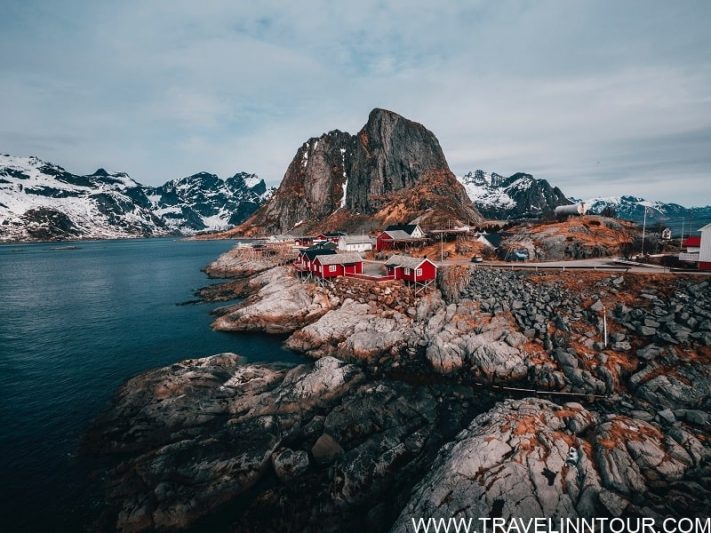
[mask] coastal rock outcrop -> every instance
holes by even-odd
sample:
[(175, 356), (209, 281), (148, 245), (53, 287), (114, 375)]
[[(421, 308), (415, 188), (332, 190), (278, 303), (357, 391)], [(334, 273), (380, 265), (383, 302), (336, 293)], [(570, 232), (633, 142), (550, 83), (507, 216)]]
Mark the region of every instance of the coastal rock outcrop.
[(317, 321), (292, 334), (286, 341), (286, 346), (296, 351), (302, 352), (312, 357), (322, 357), (326, 355), (335, 355), (340, 358), (369, 360), (387, 353), (397, 354), (404, 343), (411, 326), (411, 319), (394, 311), (379, 312), (377, 306), (346, 300), (339, 309), (328, 312)]
[[(441, 449), (431, 471), (415, 489), (391, 531), (409, 531), (411, 517), (532, 518), (538, 517), (563, 518), (630, 515), (635, 516), (693, 516), (702, 511), (690, 504), (689, 493), (674, 493), (674, 507), (667, 500), (667, 489), (678, 487), (677, 481), (694, 475), (695, 469), (708, 458), (708, 451), (699, 440), (682, 429), (671, 429), (666, 433), (654, 425), (620, 416), (600, 416), (574, 403), (561, 406), (542, 400), (506, 400), (473, 420), (469, 427)], [(709, 493), (705, 492), (698, 497), (708, 503)]]
[(244, 249), (235, 247), (230, 250), (220, 255), (216, 260), (212, 262), (203, 269), (210, 277), (217, 278), (248, 278), (262, 272), (270, 270), (276, 265), (272, 258), (259, 256), (246, 253)]
[(279, 267), (267, 271), (254, 279), (254, 284), (263, 286), (254, 295), (238, 305), (225, 309), (223, 314), (217, 318), (213, 324), (214, 329), (222, 331), (264, 331), (270, 333), (288, 333), (303, 327), (317, 320), (328, 311), (336, 306), (339, 302), (323, 288), (301, 282), (293, 276), (287, 267)]
[(471, 391), (463, 395), (450, 388), (417, 387), (394, 381), (370, 381), (359, 368), (330, 357), (291, 368), (266, 365), (240, 365), (237, 355), (225, 354), (202, 359), (185, 361), (135, 377), (121, 387), (111, 408), (95, 422), (86, 439), (86, 448), (93, 453), (116, 456), (118, 464), (108, 472), (107, 502), (102, 522), (106, 530), (136, 531), (183, 528), (197, 524), (207, 513), (217, 517), (230, 501), (240, 510), (237, 518), (229, 513), (222, 518), (224, 525), (235, 519), (242, 529), (270, 527), (304, 531), (336, 531), (344, 526), (386, 528), (398, 512), (382, 498), (401, 498), (424, 472), (440, 445), (455, 434), (471, 416), (488, 405), (489, 400), (474, 401)]

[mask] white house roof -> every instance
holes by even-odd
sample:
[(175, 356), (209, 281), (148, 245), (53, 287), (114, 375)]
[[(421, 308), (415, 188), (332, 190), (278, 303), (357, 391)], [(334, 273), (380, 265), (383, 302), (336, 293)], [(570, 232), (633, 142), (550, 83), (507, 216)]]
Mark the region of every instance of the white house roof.
[(324, 265), (347, 264), (358, 263), (363, 261), (360, 255), (356, 253), (344, 253), (342, 254), (320, 255), (315, 258), (314, 261), (318, 260), (320, 264)]
[(431, 261), (426, 258), (418, 258), (409, 256), (397, 255), (393, 255), (386, 261), (385, 265), (390, 266), (401, 267), (415, 269), (420, 267), (424, 262)]
[(711, 223), (710, 223), (706, 225), (697, 230), (697, 231), (702, 232), (707, 230), (711, 230)]

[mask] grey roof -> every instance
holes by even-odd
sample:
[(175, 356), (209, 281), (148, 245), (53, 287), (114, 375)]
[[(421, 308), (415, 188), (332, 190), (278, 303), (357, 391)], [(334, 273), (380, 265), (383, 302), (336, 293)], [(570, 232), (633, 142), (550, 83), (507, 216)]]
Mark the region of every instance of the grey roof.
[(418, 258), (409, 256), (397, 255), (393, 255), (386, 261), (385, 266), (396, 266), (414, 269), (420, 266), (424, 262), (428, 260), (427, 258)]
[(394, 231), (403, 231), (409, 235), (411, 235), (418, 228), (418, 224), (393, 224), (386, 227), (385, 231), (389, 232)]
[(388, 234), (393, 240), (417, 240), (417, 238), (413, 237), (408, 233), (402, 230), (386, 230), (384, 233)]
[(309, 260), (313, 261), (317, 257), (323, 255), (334, 255), (336, 254), (335, 250), (323, 248), (311, 248), (301, 251), (300, 255), (305, 255)]
[(372, 241), (370, 237), (366, 235), (346, 235), (342, 237), (342, 238), (346, 244), (358, 244), (365, 243), (372, 244)]
[(360, 255), (356, 253), (341, 253), (343, 254), (320, 255), (315, 258), (323, 265), (346, 264), (350, 264), (355, 263), (362, 262), (362, 259)]

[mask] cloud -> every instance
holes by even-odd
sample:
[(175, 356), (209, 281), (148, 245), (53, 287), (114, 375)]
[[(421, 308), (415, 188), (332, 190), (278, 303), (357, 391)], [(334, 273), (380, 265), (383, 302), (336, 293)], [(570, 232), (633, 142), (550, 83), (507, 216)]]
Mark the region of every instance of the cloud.
[(277, 184), (299, 145), (307, 138), (334, 129), (357, 132), (372, 107), (386, 107), (422, 123), (436, 133), (456, 174), (479, 167), (504, 173), (524, 170), (549, 178), (569, 195), (579, 196), (626, 192), (685, 203), (711, 202), (711, 156), (704, 148), (711, 123), (711, 38), (705, 26), (711, 7), (707, 2), (529, 2), (522, 0), (491, 2), (360, 1), (252, 2), (165, 0), (116, 2), (9, 0), (0, 29), (0, 60), (4, 64), (0, 96), (0, 151), (35, 154), (82, 173), (100, 166), (126, 170), (148, 184), (206, 169), (226, 176), (242, 170), (256, 173)]

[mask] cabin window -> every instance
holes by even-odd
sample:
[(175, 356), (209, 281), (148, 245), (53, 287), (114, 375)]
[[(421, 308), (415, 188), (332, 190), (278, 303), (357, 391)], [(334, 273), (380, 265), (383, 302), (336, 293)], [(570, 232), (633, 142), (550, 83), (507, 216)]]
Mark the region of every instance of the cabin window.
[(417, 270), (416, 268), (415, 275), (418, 276), (422, 276), (422, 270), (423, 269), (419, 268)]
[(329, 271), (331, 272), (335, 272), (336, 270), (336, 265), (330, 265), (329, 267)]
[(410, 275), (410, 268), (405, 268), (405, 275)]

